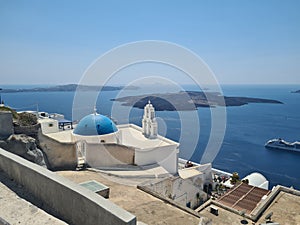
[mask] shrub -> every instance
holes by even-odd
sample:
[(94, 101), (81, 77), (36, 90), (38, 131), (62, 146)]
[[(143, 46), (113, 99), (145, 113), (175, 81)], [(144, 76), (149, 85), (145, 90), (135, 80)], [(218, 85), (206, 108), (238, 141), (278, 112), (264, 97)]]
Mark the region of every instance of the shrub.
[(19, 117), (18, 124), (21, 126), (29, 126), (37, 124), (37, 119), (36, 115), (35, 115), (31, 113), (23, 112), (24, 113), (19, 113)]
[(234, 172), (231, 177), (231, 181), (230, 182), (231, 184), (235, 184), (240, 182), (238, 173), (236, 172)]

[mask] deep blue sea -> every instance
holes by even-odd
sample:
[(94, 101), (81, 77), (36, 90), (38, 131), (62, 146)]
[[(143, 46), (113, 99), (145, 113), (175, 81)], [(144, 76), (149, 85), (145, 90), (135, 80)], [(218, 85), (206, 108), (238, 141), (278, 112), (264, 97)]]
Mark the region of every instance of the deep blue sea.
[[(271, 104), (255, 103), (242, 106), (232, 107), (227, 107), (227, 117), (225, 138), (218, 154), (212, 163), (214, 167), (229, 172), (233, 172), (237, 171), (241, 177), (255, 171), (261, 172), (270, 182), (270, 188), (274, 185), (279, 184), (290, 186), (300, 189), (300, 153), (287, 152), (278, 150), (269, 150), (264, 148), (265, 142), (272, 138), (276, 138), (280, 137), (288, 141), (300, 141), (300, 94), (290, 92), (300, 89), (300, 85), (222, 85), (224, 95), (231, 96), (253, 97), (274, 99), (282, 102), (285, 104)], [(64, 114), (67, 119), (72, 119), (72, 112), (74, 92), (33, 92), (31, 93), (12, 93), (8, 94), (2, 93), (2, 98), (6, 104), (18, 110), (36, 110), (37, 104), (39, 111), (55, 112)], [(211, 112), (209, 108), (199, 108), (196, 112), (200, 120), (200, 133), (198, 142), (194, 152), (193, 139), (193, 135), (186, 135), (188, 137), (181, 141), (180, 156), (184, 158), (191, 158), (192, 161), (200, 162), (201, 158), (209, 137), (211, 128)], [(120, 105), (120, 103), (109, 101), (118, 95), (119, 91), (107, 91), (100, 94), (96, 104), (99, 113), (106, 115), (111, 115), (112, 105), (118, 108), (117, 115), (112, 115), (120, 124), (130, 121), (140, 126), (143, 110)], [(181, 135), (181, 116), (176, 112), (161, 111), (156, 113), (159, 122), (160, 132), (164, 134), (169, 138), (178, 141)], [(188, 118), (186, 124), (190, 124), (190, 128), (186, 132), (193, 134), (196, 128), (193, 125), (193, 117), (188, 116), (196, 111), (193, 112), (180, 112)], [(81, 103), (83, 112), (91, 112), (93, 109), (85, 107), (85, 100)], [(134, 95), (140, 94), (139, 90), (132, 90), (129, 94)], [(192, 86), (185, 86), (184, 90), (197, 90)], [(129, 116), (125, 115), (128, 110)], [(162, 92), (158, 90), (155, 92)]]

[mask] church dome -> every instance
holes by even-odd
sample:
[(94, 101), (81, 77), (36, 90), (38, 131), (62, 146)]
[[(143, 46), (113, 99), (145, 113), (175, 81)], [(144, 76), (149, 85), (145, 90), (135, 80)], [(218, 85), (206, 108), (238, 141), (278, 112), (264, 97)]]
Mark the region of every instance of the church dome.
[(103, 135), (113, 133), (117, 131), (118, 130), (115, 124), (112, 120), (105, 116), (98, 114), (90, 114), (81, 119), (74, 131), (74, 134), (86, 136), (101, 135)]

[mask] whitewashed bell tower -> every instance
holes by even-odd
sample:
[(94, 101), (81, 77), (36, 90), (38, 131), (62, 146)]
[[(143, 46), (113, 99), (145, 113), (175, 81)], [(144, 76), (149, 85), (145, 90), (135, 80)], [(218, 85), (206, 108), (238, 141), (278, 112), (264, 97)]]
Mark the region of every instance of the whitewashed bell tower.
[(144, 136), (152, 139), (157, 137), (157, 133), (158, 127), (157, 122), (155, 116), (155, 110), (149, 99), (147, 106), (144, 107), (144, 114), (142, 122), (142, 127)]

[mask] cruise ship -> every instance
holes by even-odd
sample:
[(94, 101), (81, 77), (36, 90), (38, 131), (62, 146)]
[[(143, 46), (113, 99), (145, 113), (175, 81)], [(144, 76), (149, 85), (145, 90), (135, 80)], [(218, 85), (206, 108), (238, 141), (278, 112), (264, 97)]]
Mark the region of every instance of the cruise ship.
[(288, 142), (280, 138), (276, 139), (273, 139), (268, 141), (265, 145), (266, 148), (279, 149), (283, 150), (292, 151), (300, 152), (300, 142)]

